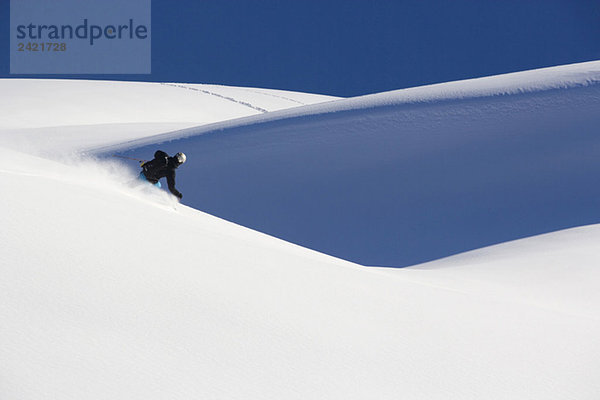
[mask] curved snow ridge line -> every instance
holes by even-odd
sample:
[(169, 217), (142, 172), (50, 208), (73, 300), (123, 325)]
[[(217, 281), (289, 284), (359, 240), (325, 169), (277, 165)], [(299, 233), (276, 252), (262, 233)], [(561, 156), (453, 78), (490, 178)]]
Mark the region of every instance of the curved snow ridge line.
[(217, 93), (202, 89), (188, 86), (180, 84), (168, 83), (160, 83), (162, 85), (181, 88), (189, 90), (195, 91), (214, 96), (248, 107), (262, 113), (266, 113), (269, 111), (262, 108), (240, 100), (237, 100), (231, 97), (221, 95)]
[(309, 116), (313, 117), (324, 114), (382, 107), (405, 106), (492, 97), (529, 94), (555, 90), (564, 90), (600, 84), (600, 61), (587, 62), (532, 70), (417, 87), (349, 98), (337, 99), (321, 103), (268, 112), (264, 114), (248, 116), (174, 131), (110, 146), (89, 150), (96, 153), (133, 148), (187, 138), (217, 131), (256, 124)]
[(374, 106), (429, 102), (512, 95), (589, 86), (600, 83), (600, 60), (581, 63), (543, 68), (484, 77), (429, 85), (392, 91), (357, 97), (350, 99), (349, 103), (356, 102), (362, 102)]

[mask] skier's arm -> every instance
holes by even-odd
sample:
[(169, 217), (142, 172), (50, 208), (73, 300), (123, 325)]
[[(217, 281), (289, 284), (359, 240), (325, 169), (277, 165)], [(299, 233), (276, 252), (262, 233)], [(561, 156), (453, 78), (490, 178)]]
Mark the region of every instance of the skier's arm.
[(175, 171), (170, 171), (170, 173), (168, 173), (166, 177), (168, 186), (169, 189), (172, 194), (181, 199), (182, 198), (182, 194), (175, 188)]

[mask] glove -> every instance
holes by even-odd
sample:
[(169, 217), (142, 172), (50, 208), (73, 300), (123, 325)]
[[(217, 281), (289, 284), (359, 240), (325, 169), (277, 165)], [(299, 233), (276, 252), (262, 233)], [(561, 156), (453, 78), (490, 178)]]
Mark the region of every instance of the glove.
[(179, 200), (181, 200), (183, 196), (182, 193), (179, 193), (175, 196), (178, 197)]

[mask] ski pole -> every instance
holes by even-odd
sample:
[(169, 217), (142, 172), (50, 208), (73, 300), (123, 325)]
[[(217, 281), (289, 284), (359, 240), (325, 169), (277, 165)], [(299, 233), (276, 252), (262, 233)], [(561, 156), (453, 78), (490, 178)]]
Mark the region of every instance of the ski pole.
[(114, 157), (119, 158), (136, 161), (141, 164), (143, 164), (147, 162), (147, 160), (144, 160), (130, 157), (118, 155), (111, 155)]

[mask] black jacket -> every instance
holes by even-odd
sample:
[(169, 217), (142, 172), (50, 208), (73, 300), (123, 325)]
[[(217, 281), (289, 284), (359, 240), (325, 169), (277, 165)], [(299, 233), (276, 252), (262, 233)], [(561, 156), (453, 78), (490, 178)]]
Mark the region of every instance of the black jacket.
[(156, 184), (161, 178), (166, 177), (169, 190), (174, 195), (179, 198), (182, 198), (182, 194), (175, 188), (175, 177), (176, 175), (175, 170), (178, 168), (179, 164), (174, 157), (169, 157), (168, 154), (159, 150), (154, 155), (154, 159), (143, 164), (142, 167), (142, 172), (148, 181), (154, 184)]

